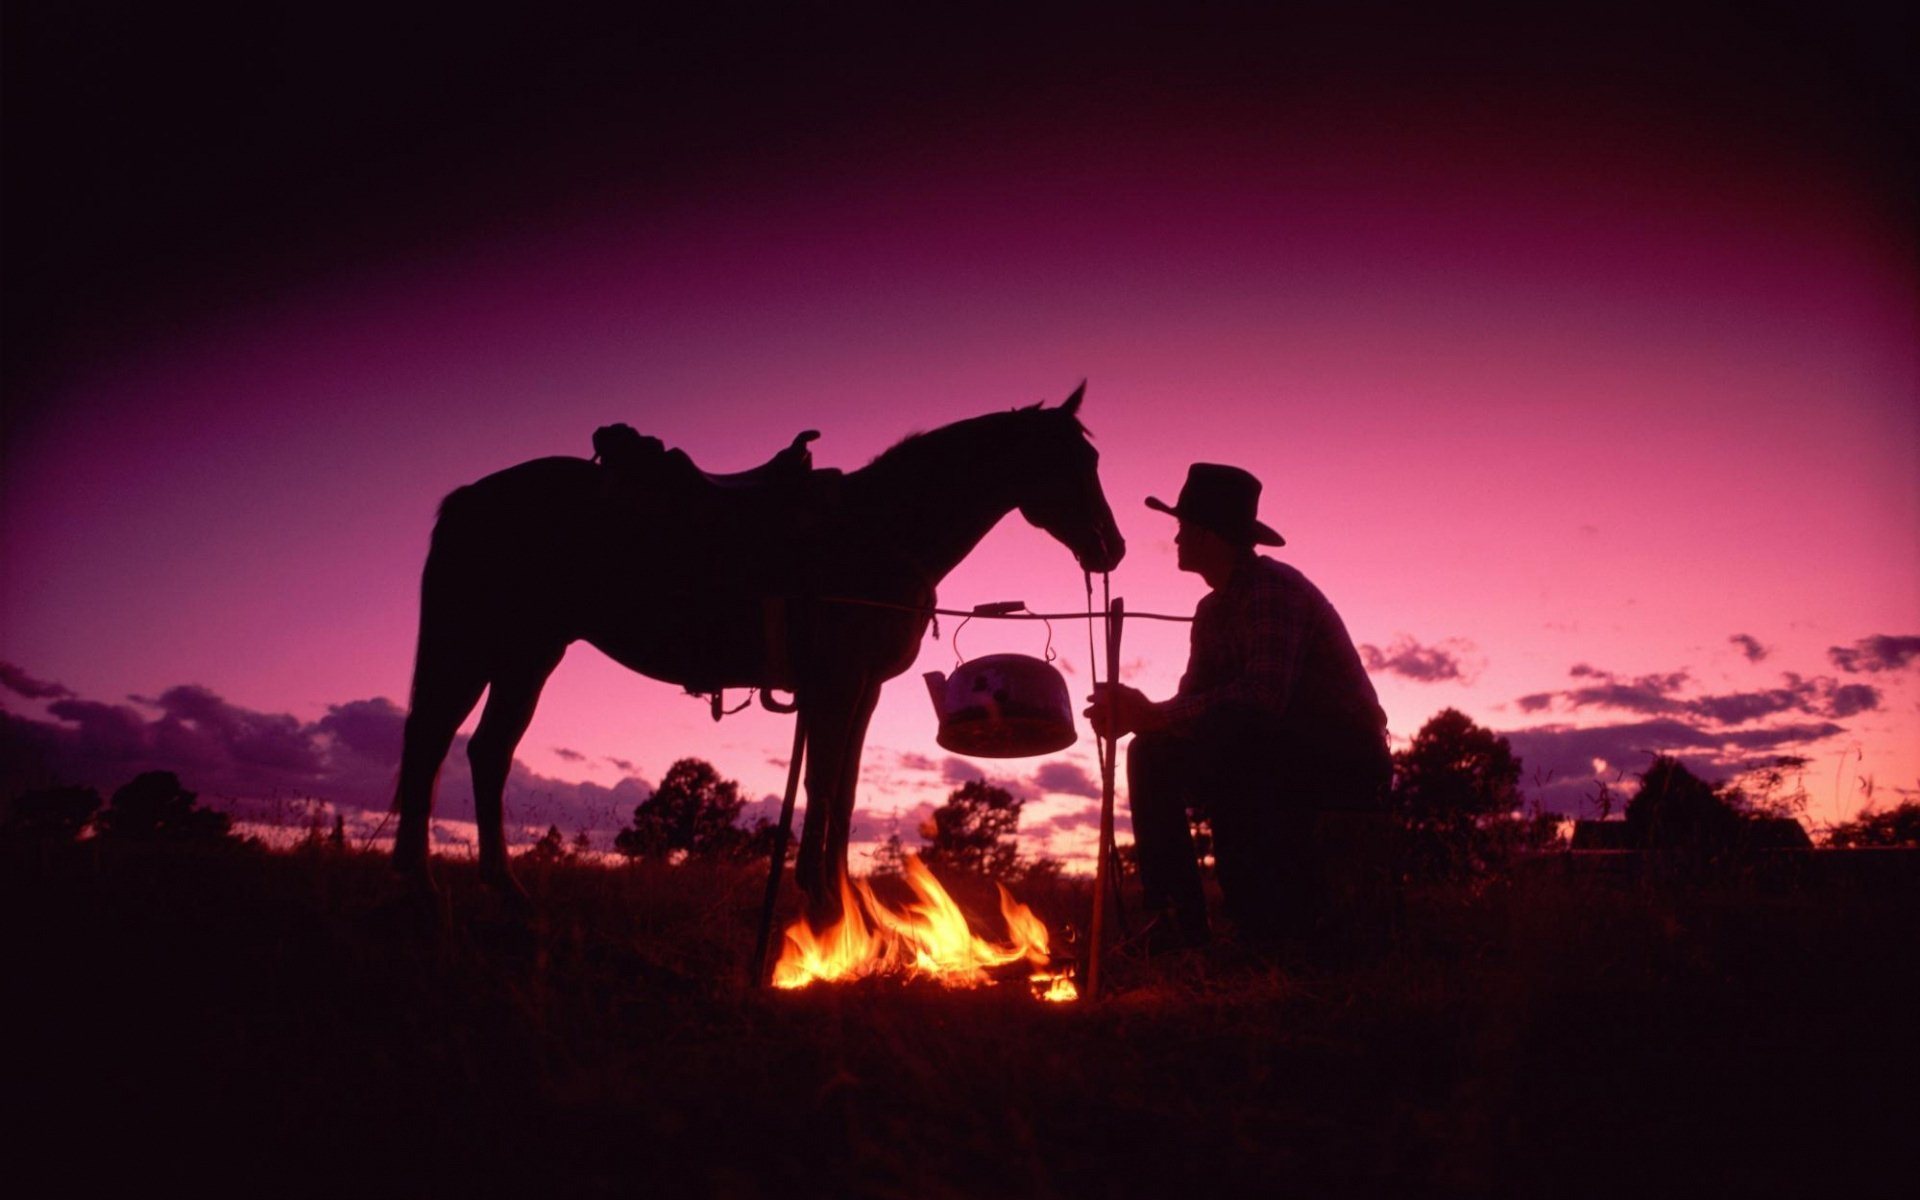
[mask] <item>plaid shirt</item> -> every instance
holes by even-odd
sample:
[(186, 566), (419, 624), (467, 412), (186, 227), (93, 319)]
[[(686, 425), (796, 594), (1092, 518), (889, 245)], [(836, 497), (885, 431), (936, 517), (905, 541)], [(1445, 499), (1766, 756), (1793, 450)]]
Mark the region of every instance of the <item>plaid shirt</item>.
[(1203, 715), (1225, 704), (1251, 705), (1278, 715), (1293, 732), (1341, 741), (1358, 736), (1377, 741), (1384, 737), (1385, 719), (1375, 692), (1341, 618), (1318, 588), (1293, 566), (1254, 555), (1224, 585), (1200, 600), (1192, 627), (1189, 665), (1175, 696), (1157, 706), (1175, 732), (1189, 731)]

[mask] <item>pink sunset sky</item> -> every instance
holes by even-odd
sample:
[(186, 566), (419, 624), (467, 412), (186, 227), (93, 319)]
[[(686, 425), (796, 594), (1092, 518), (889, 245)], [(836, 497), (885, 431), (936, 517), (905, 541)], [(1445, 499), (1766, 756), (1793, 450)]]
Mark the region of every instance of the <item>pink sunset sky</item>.
[[(1448, 705), (1510, 736), (1534, 800), (1586, 816), (1594, 789), (1673, 751), (1717, 779), (1782, 755), (1800, 756), (1814, 826), (1914, 797), (1920, 777), (1920, 401), (1908, 161), (1876, 116), (1885, 95), (1784, 31), (1700, 25), (1651, 46), (1620, 32), (1574, 53), (1555, 40), (1372, 42), (1317, 25), (1331, 52), (1264, 58), (1233, 38), (1114, 37), (1056, 75), (1044, 45), (997, 74), (960, 51), (908, 84), (877, 68), (866, 87), (907, 89), (911, 102), (888, 108), (823, 66), (734, 101), (659, 146), (604, 115), (582, 131), (567, 106), (539, 110), (484, 174), (371, 174), (352, 221), (282, 198), (229, 243), (198, 227), (204, 262), (164, 261), (98, 311), (74, 304), (22, 327), (60, 347), (10, 372), (0, 622), (9, 783), (61, 775), (111, 787), (151, 765), (249, 813), (319, 796), (371, 829), (389, 798), (426, 544), (436, 503), (455, 486), (533, 456), (587, 453), (595, 426), (624, 420), (722, 471), (746, 468), (812, 427), (817, 464), (854, 469), (908, 432), (1089, 387), (1083, 411), (1130, 554), (1111, 582), (1132, 610), (1190, 613), (1204, 585), (1174, 570), (1172, 523), (1141, 500), (1175, 495), (1190, 461), (1235, 462), (1265, 480), (1262, 514), (1346, 618), (1401, 742)], [(677, 757), (705, 757), (757, 798), (780, 792), (790, 720), (754, 710), (713, 724), (704, 705), (576, 645), (548, 686), (507, 797), (515, 823), (609, 834)], [(1024, 790), (1028, 846), (1072, 858), (1086, 847), (1099, 791), (1091, 736), (1049, 759), (968, 762), (941, 752), (919, 671), (952, 667), (955, 621), (887, 688), (868, 743), (861, 804), (868, 838), (912, 830), (958, 781), (980, 773)], [(1084, 583), (1068, 552), (1014, 516), (945, 583), (944, 605), (1019, 599), (1042, 611), (1080, 608)], [(1169, 694), (1185, 662), (1185, 627), (1137, 621), (1125, 633), (1125, 677), (1155, 696)], [(1039, 626), (974, 622), (959, 638), (965, 654), (1042, 651)], [(1053, 642), (1076, 697), (1086, 691), (1086, 626), (1056, 624)], [(457, 754), (440, 789), (449, 838), (471, 811)], [(309, 178), (286, 151), (267, 180), (291, 197)], [(168, 234), (115, 207), (121, 245)], [(691, 86), (692, 69), (646, 93), (651, 103)], [(545, 190), (502, 180), (546, 170)]]

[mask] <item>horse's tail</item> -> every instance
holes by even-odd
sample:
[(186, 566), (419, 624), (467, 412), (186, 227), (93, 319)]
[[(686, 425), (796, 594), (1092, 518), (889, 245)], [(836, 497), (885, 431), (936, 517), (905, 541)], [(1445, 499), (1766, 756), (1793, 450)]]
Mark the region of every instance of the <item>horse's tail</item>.
[[(467, 520), (468, 487), (450, 494), (441, 505), (422, 574), (416, 644), (394, 808), (403, 814), (403, 826), (415, 842), (424, 836), (419, 830), (431, 809), (434, 780), (459, 724), (475, 706), (486, 682), (468, 602), (476, 579), (471, 520)], [(424, 861), (424, 845), (409, 851)]]
[(462, 610), (470, 607), (472, 590), (478, 582), (478, 566), (483, 545), (474, 489), (470, 484), (450, 492), (439, 506), (421, 576), (419, 616), (411, 703), (417, 707), (423, 699), (422, 685), (464, 648)]

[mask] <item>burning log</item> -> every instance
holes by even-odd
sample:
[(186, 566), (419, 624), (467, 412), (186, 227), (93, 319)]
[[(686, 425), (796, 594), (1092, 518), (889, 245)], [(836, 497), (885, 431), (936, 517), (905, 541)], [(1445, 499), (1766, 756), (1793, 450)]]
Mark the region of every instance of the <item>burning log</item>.
[(803, 917), (787, 928), (782, 953), (773, 970), (772, 985), (784, 989), (887, 975), (931, 979), (947, 987), (968, 988), (990, 985), (1009, 975), (1025, 975), (1036, 996), (1053, 1002), (1078, 999), (1070, 964), (1056, 963), (1045, 924), (1003, 887), (997, 887), (1008, 940), (994, 943), (976, 934), (964, 912), (916, 855), (907, 857), (906, 881), (916, 898), (898, 909), (878, 899), (867, 880), (840, 879), (841, 917), (817, 932)]

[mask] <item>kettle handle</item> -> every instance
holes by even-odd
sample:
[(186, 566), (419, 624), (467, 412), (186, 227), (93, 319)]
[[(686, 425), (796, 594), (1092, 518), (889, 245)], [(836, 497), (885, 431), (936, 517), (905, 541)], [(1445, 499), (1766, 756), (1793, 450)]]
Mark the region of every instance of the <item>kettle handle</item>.
[[(966, 662), (959, 648), (959, 635), (975, 616), (994, 618), (1008, 617), (1020, 612), (1031, 612), (1024, 601), (1002, 601), (976, 604), (953, 632), (951, 643), (955, 656), (956, 668)], [(1051, 621), (1037, 614), (1027, 619), (1041, 619), (1046, 628), (1047, 637), (1043, 660), (1052, 663), (1056, 656), (1052, 646), (1053, 637)]]

